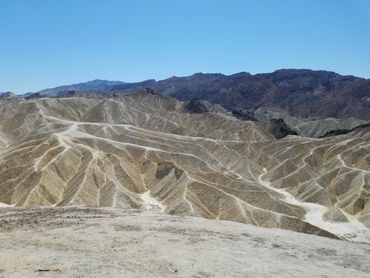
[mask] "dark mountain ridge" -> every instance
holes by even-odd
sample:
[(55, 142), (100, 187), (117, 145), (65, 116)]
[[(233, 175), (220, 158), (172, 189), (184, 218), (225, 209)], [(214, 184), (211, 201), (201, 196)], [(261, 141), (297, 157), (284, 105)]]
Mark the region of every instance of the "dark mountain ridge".
[[(347, 118), (352, 117), (363, 120), (370, 120), (370, 80), (353, 76), (344, 76), (333, 72), (302, 69), (282, 69), (271, 73), (255, 74), (255, 75), (245, 72), (238, 73), (227, 76), (219, 73), (198, 73), (185, 77), (172, 77), (161, 81), (151, 80), (134, 83), (106, 83), (102, 86), (95, 86), (90, 83), (88, 87), (80, 85), (78, 91), (85, 91), (119, 93), (128, 94), (148, 88), (160, 94), (170, 96), (185, 101), (189, 101), (193, 99), (202, 99), (222, 106), (230, 111), (240, 109), (253, 111), (261, 107), (266, 107), (283, 110), (294, 116), (306, 119), (322, 119), (330, 117), (339, 118)], [(41, 91), (40, 94), (49, 96), (65, 94), (67, 89), (76, 88), (75, 84)]]

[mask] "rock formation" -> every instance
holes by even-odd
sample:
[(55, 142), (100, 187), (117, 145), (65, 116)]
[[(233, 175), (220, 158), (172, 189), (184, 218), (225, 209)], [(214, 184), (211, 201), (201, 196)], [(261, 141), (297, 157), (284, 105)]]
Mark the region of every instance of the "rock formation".
[(217, 113), (187, 113), (185, 107), (186, 103), (167, 97), (143, 92), (127, 96), (97, 97), (39, 98), (27, 100), (0, 101), (0, 202), (12, 206), (29, 206), (34, 205), (57, 206), (81, 205), (109, 207), (138, 208), (155, 205), (162, 208), (168, 214), (197, 216), (212, 219), (227, 220), (345, 239), (370, 242), (370, 127), (356, 130), (344, 135), (319, 139), (291, 136), (278, 140), (270, 133), (269, 126), (264, 123), (239, 120), (227, 114)]

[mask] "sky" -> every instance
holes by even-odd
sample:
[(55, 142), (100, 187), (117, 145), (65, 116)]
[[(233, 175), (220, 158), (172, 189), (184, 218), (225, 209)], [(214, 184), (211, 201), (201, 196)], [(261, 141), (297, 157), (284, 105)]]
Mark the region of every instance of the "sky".
[(370, 0), (365, 0), (0, 0), (0, 92), (9, 91), (17, 93), (34, 92), (45, 88), (97, 79), (117, 80), (131, 82), (152, 79), (162, 80), (169, 77), (190, 75), (196, 72), (217, 72), (228, 74), (244, 71), (252, 73), (270, 72), (282, 68), (306, 68), (327, 70), (370, 78)]

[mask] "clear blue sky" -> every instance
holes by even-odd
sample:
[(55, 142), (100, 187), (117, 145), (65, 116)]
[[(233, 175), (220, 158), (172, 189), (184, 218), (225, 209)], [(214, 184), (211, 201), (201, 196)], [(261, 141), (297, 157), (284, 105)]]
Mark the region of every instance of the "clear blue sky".
[(0, 0), (0, 91), (12, 91), (18, 93), (40, 90), (44, 88), (90, 80), (95, 78), (133, 82), (151, 78), (162, 79), (175, 75), (180, 76), (200, 72), (221, 72), (227, 74), (243, 71), (254, 73), (271, 71), (281, 68), (302, 68), (323, 69), (370, 78), (370, 0), (140, 0)]

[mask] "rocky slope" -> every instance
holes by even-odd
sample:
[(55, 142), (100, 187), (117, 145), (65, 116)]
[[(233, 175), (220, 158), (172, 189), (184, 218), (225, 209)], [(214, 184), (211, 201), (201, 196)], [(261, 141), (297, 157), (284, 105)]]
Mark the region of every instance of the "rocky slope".
[(188, 113), (184, 103), (171, 98), (148, 93), (140, 93), (127, 96), (90, 98), (82, 97), (33, 99), (27, 101), (14, 99), (0, 101), (0, 202), (11, 206), (27, 206), (34, 205), (57, 206), (82, 205), (107, 207), (140, 208), (158, 206), (167, 214), (198, 216), (210, 219), (228, 220), (265, 227), (284, 229), (352, 240), (370, 242), (370, 144), (370, 127), (339, 136), (318, 139), (290, 136), (278, 140), (269, 132), (269, 126), (264, 123), (239, 120), (226, 114), (214, 113)]
[(287, 125), (295, 131), (301, 136), (317, 138), (321, 137), (330, 132), (335, 133), (336, 130), (351, 130), (357, 127), (367, 123), (367, 121), (354, 118), (353, 117), (341, 119), (334, 118), (314, 119), (304, 119), (297, 117), (293, 116), (284, 110), (272, 108), (264, 107), (258, 109), (253, 113), (254, 117), (257, 121), (270, 121), (276, 119), (280, 119), (284, 121)]

